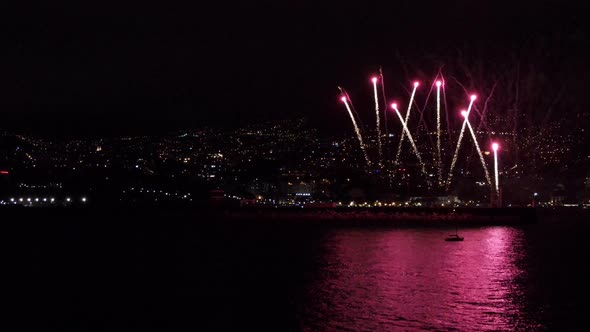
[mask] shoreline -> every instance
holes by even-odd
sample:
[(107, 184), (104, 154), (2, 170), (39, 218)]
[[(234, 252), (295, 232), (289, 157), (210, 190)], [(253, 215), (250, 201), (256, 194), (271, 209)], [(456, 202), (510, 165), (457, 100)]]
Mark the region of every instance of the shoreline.
[(574, 208), (557, 208), (553, 209), (533, 208), (403, 208), (396, 207), (360, 208), (337, 207), (333, 208), (280, 208), (258, 207), (224, 208), (189, 206), (152, 206), (103, 206), (29, 208), (25, 207), (1, 207), (0, 212), (9, 220), (27, 222), (82, 222), (111, 224), (116, 223), (150, 223), (155, 220), (177, 222), (188, 222), (205, 225), (226, 224), (249, 224), (262, 223), (272, 225), (287, 224), (308, 225), (365, 226), (484, 226), (499, 225), (516, 226), (543, 223), (561, 222), (565, 219), (574, 222), (584, 222), (590, 219), (590, 209)]

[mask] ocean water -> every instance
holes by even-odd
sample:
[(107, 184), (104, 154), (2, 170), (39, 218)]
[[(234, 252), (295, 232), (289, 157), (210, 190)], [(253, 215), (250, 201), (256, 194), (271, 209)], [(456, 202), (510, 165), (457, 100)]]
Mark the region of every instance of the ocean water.
[(341, 227), (308, 223), (265, 223), (206, 220), (193, 214), (162, 217), (154, 221), (137, 217), (67, 217), (60, 220), (27, 221), (6, 231), (12, 259), (4, 269), (12, 278), (8, 286), (15, 295), (12, 305), (19, 315), (19, 326), (23, 329), (70, 331), (135, 330), (213, 331), (219, 330), (320, 331), (381, 331), (584, 330), (587, 325), (589, 281), (586, 271), (590, 257), (589, 227), (587, 222), (562, 220), (517, 227), (497, 226), (458, 228), (464, 242), (445, 242), (443, 238), (455, 228), (393, 227)]

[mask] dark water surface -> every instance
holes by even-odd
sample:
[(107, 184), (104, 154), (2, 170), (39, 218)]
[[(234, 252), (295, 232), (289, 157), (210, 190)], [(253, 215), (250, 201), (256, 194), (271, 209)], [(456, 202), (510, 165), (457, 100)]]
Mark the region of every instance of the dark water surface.
[(6, 232), (15, 264), (4, 270), (17, 277), (9, 285), (17, 296), (13, 306), (21, 314), (20, 325), (23, 329), (72, 331), (91, 330), (233, 330), (311, 331), (514, 330), (583, 329), (587, 325), (589, 280), (586, 269), (590, 261), (590, 235), (587, 223), (563, 221), (516, 227), (492, 227), (460, 228), (458, 232), (466, 238), (464, 242), (450, 243), (443, 240), (451, 228), (335, 227), (301, 224), (238, 223), (202, 220), (198, 217), (168, 217), (155, 221), (130, 221), (121, 216), (108, 220), (95, 220), (91, 218), (68, 218), (43, 222), (27, 222)]

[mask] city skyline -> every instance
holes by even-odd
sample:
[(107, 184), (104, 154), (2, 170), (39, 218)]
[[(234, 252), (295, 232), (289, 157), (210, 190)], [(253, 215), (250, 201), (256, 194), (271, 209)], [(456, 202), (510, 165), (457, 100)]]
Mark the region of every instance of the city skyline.
[[(129, 136), (55, 141), (23, 135), (4, 134), (1, 139), (3, 156), (1, 164), (10, 174), (10, 186), (3, 189), (3, 201), (19, 204), (18, 199), (58, 197), (59, 202), (70, 196), (88, 197), (94, 203), (108, 197), (116, 202), (104, 201), (100, 204), (124, 203), (135, 204), (126, 197), (133, 190), (171, 196), (150, 198), (160, 200), (177, 199), (188, 204), (187, 194), (192, 193), (191, 201), (207, 202), (210, 198), (209, 190), (222, 189), (227, 197), (259, 197), (259, 205), (268, 199), (282, 205), (303, 204), (307, 202), (337, 202), (344, 205), (343, 201), (404, 202), (410, 199), (432, 199), (436, 197), (457, 196), (457, 204), (487, 205), (492, 184), (487, 183), (471, 142), (465, 142), (459, 155), (453, 183), (445, 191), (428, 178), (435, 179), (437, 166), (433, 161), (435, 153), (429, 139), (435, 134), (415, 132), (418, 146), (424, 158), (427, 174), (421, 173), (407, 141), (402, 151), (399, 165), (393, 162), (400, 134), (392, 133), (382, 136), (384, 164), (371, 163), (368, 168), (352, 129), (338, 136), (321, 137), (318, 130), (304, 118), (281, 121), (267, 121), (232, 130), (208, 127), (153, 136)], [(511, 135), (500, 136), (500, 162), (501, 187), (512, 188), (504, 195), (506, 206), (528, 205), (532, 194), (537, 192), (539, 202), (584, 203), (588, 192), (587, 156), (583, 155), (583, 141), (573, 133), (569, 136), (559, 136), (557, 128), (521, 141), (511, 142)], [(442, 141), (444, 174), (446, 178), (452, 151), (459, 133), (456, 127), (449, 142), (443, 129)], [(364, 130), (369, 158), (378, 161), (376, 132), (367, 126)], [(487, 132), (478, 130), (477, 137), (481, 141), (489, 171), (494, 171), (491, 147), (486, 142)], [(514, 158), (514, 149), (521, 151), (518, 167)], [(562, 142), (571, 141), (567, 150), (563, 144), (547, 143), (552, 140)], [(571, 161), (563, 165), (563, 158)]]

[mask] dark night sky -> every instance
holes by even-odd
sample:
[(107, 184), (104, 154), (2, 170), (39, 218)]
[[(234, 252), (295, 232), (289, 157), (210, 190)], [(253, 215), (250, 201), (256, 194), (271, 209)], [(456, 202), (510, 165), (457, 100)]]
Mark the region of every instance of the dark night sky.
[(280, 1), (281, 5), (266, 1), (249, 4), (221, 3), (215, 6), (194, 4), (186, 7), (127, 6), (105, 7), (69, 7), (52, 4), (42, 8), (28, 8), (20, 14), (2, 21), (2, 29), (6, 35), (0, 65), (0, 106), (5, 118), (0, 127), (8, 130), (54, 135), (109, 134), (123, 132), (136, 133), (189, 127), (203, 122), (236, 125), (252, 117), (259, 119), (299, 113), (308, 115), (325, 126), (347, 120), (337, 102), (337, 85), (341, 84), (353, 91), (363, 91), (366, 78), (381, 66), (394, 77), (399, 69), (398, 53), (409, 59), (418, 54), (437, 54), (453, 48), (485, 47), (495, 49), (498, 54), (538, 35), (581, 33), (586, 44), (588, 35), (582, 24), (587, 11), (581, 8), (557, 6), (558, 2), (523, 1), (487, 2), (457, 0), (429, 2), (407, 1), (387, 1), (386, 5), (360, 1), (354, 6), (342, 2)]

